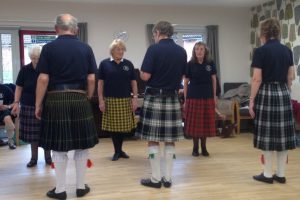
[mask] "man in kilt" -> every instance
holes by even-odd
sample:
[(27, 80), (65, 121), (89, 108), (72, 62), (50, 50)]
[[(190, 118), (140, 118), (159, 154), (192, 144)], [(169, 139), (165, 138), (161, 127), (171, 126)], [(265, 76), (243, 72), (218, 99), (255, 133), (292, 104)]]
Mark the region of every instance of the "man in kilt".
[[(280, 25), (278, 20), (274, 19), (268, 19), (261, 24), (261, 40), (263, 45), (255, 50), (252, 63), (253, 71), (249, 109), (250, 114), (254, 119), (254, 147), (262, 150), (262, 162), (264, 165), (263, 173), (252, 177), (256, 180), (267, 183), (273, 183), (273, 180), (280, 183), (286, 183), (285, 173), (285, 169), (287, 161), (288, 150), (295, 149), (296, 143), (294, 121), (291, 102), (290, 89), (294, 75), (293, 57), (290, 49), (280, 43)], [(277, 154), (277, 170), (274, 175), (272, 171), (272, 155), (275, 150)]]
[(67, 151), (75, 150), (74, 156), (76, 171), (76, 193), (77, 197), (82, 197), (88, 193), (90, 189), (84, 182), (88, 157), (88, 149), (93, 147), (98, 143), (98, 139), (93, 117), (90, 103), (88, 99), (92, 97), (95, 87), (95, 75), (97, 68), (93, 52), (90, 46), (78, 40), (76, 34), (78, 29), (77, 24), (77, 19), (68, 13), (57, 16), (56, 20), (55, 29), (58, 35), (57, 39), (47, 44), (43, 47), (37, 67), (40, 74), (37, 81), (36, 100), (36, 109), (35, 113), (37, 118), (41, 119), (41, 132), (39, 145), (46, 150), (53, 150), (53, 159), (56, 176), (56, 187), (47, 193), (48, 197), (56, 199), (66, 199), (66, 171), (68, 159)]
[[(141, 79), (147, 82), (144, 101), (139, 122), (136, 133), (141, 135), (141, 138), (148, 141), (148, 150), (152, 173), (151, 178), (144, 179), (140, 180), (142, 185), (155, 188), (160, 188), (162, 184), (166, 187), (171, 187), (172, 182), (171, 177), (173, 165), (173, 159), (175, 159), (175, 142), (183, 138), (183, 132), (181, 110), (178, 96), (178, 92), (180, 85), (187, 63), (187, 56), (185, 50), (176, 44), (171, 38), (173, 34), (173, 27), (169, 22), (161, 21), (154, 26), (152, 33), (156, 44), (150, 46), (145, 55), (141, 69)], [(164, 142), (165, 144), (164, 152), (165, 166), (165, 173), (164, 177), (161, 177), (160, 168), (160, 149), (159, 142)]]

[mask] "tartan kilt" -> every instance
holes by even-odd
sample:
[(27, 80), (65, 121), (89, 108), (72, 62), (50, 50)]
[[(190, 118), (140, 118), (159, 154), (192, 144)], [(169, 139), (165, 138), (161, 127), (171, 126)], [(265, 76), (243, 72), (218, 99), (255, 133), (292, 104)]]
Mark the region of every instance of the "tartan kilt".
[(296, 142), (294, 122), (292, 107), (291, 102), (290, 93), (286, 84), (284, 83), (263, 83), (260, 87), (257, 95), (255, 99), (254, 110), (255, 114), (254, 125), (254, 147), (266, 151), (279, 151), (288, 150), (296, 148)]
[(98, 138), (96, 128), (94, 121), (90, 102), (88, 100), (86, 94), (79, 93), (75, 92), (59, 92), (55, 93), (48, 93), (45, 99), (42, 115), (41, 126), (41, 132), (39, 144), (42, 147), (46, 150), (63, 151), (68, 151), (78, 149), (85, 149), (90, 148), (94, 146), (98, 143)]
[(102, 116), (102, 130), (109, 131), (109, 132), (126, 133), (130, 133), (136, 126), (134, 118), (134, 114), (131, 108), (131, 98), (105, 98), (105, 111)]
[(190, 137), (212, 137), (216, 136), (215, 119), (215, 100), (210, 98), (211, 99), (187, 99), (185, 105), (185, 134)]
[(178, 95), (170, 96), (159, 96), (145, 95), (145, 97), (138, 124), (136, 131), (136, 135), (140, 137), (145, 140), (159, 142), (174, 142), (184, 138), (182, 123), (182, 118), (180, 105)]
[(35, 116), (35, 106), (33, 106), (21, 105), (19, 117), (20, 127), (19, 125), (20, 139), (23, 141), (29, 143), (39, 142), (40, 130), (41, 126), (40, 120), (38, 120)]

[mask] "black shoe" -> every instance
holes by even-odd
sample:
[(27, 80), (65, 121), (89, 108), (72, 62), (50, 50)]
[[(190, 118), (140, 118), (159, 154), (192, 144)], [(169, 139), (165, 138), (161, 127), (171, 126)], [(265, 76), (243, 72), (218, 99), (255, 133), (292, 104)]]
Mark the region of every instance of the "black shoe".
[(47, 165), (51, 166), (52, 162), (52, 158), (50, 157), (51, 158), (46, 158), (45, 161), (46, 165)]
[(119, 157), (122, 158), (128, 159), (130, 157), (123, 151), (122, 150)]
[(86, 194), (90, 192), (90, 188), (86, 183), (85, 185), (85, 189), (76, 189), (76, 193), (77, 197), (82, 197), (86, 195)]
[(286, 178), (284, 177), (280, 177), (275, 174), (273, 176), (273, 180), (277, 181), (278, 183), (282, 183), (282, 184), (286, 183)]
[(8, 145), (8, 142), (6, 141), (0, 140), (0, 146), (4, 146)]
[(207, 150), (203, 150), (201, 154), (206, 157), (210, 156), (209, 155), (209, 154)]
[(36, 159), (32, 159), (27, 163), (27, 167), (30, 168), (31, 168), (37, 165), (37, 160)]
[(192, 156), (196, 157), (200, 157), (198, 156), (200, 155), (198, 151), (193, 151), (192, 154)]
[(13, 150), (16, 149), (16, 145), (12, 143), (10, 143), (8, 144), (9, 148), (9, 149)]
[(156, 183), (152, 182), (150, 178), (146, 179), (141, 179), (141, 184), (148, 187), (157, 188), (161, 188), (162, 183), (161, 182), (160, 180), (158, 183)]
[(258, 181), (267, 183), (272, 184), (273, 184), (273, 178), (269, 178), (265, 177), (263, 173), (262, 173), (259, 175), (253, 176), (253, 179)]
[(115, 153), (112, 158), (111, 160), (113, 161), (117, 161), (120, 157), (120, 153)]
[(170, 181), (168, 181), (164, 178), (166, 177), (162, 177), (161, 181), (165, 188), (170, 188), (172, 186), (172, 182)]
[(62, 200), (66, 200), (67, 196), (66, 192), (65, 191), (60, 193), (55, 193), (55, 189), (57, 188), (55, 188), (53, 189), (49, 191), (48, 191), (46, 195), (50, 198)]

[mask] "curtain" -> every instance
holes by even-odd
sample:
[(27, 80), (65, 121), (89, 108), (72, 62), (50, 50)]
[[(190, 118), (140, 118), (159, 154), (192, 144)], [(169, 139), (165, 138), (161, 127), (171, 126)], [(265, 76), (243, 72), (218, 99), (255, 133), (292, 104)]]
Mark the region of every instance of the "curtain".
[(153, 35), (152, 30), (154, 26), (154, 24), (147, 24), (146, 27), (146, 31), (148, 44), (149, 46), (153, 44), (154, 44)]
[(80, 22), (82, 23), (78, 23), (78, 31), (77, 36), (79, 39), (81, 41), (85, 43), (88, 43), (88, 36), (87, 23), (85, 22)]
[(219, 79), (221, 82), (220, 77), (220, 70), (219, 53), (219, 47), (218, 26), (216, 25), (210, 25), (206, 27), (207, 29), (207, 45), (210, 50), (211, 56), (216, 66), (217, 71)]

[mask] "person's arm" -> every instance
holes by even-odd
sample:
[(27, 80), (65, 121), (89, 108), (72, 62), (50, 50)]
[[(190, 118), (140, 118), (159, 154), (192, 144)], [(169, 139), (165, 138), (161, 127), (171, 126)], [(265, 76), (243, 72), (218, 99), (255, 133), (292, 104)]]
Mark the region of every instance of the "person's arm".
[(42, 108), (42, 104), (45, 94), (46, 93), (49, 81), (49, 75), (47, 74), (41, 73), (38, 77), (37, 82), (36, 95), (35, 110), (35, 114), (38, 119), (41, 119)]
[(96, 82), (95, 78), (95, 74), (88, 74), (87, 79), (87, 95), (89, 99), (91, 99), (94, 93), (95, 87), (95, 80)]
[(19, 113), (19, 105), (22, 92), (23, 88), (23, 87), (17, 85), (15, 90), (14, 101), (12, 105), (12, 109), (11, 113), (14, 115), (18, 115)]
[(254, 101), (260, 86), (262, 81), (262, 70), (259, 68), (253, 68), (253, 76), (251, 86), (250, 99), (249, 108), (249, 112), (252, 118), (256, 117), (255, 116), (254, 109), (253, 111), (254, 105)]
[(137, 81), (135, 80), (131, 80), (131, 86), (133, 95), (132, 102), (132, 110), (134, 113), (137, 108), (137, 104), (138, 94), (137, 95), (138, 91), (137, 86)]
[(287, 78), (287, 82), (289, 90), (291, 90), (292, 82), (294, 79), (295, 81), (295, 77), (294, 66), (290, 66), (288, 72)]
[(217, 87), (216, 74), (213, 74), (212, 77), (212, 82), (213, 90), (213, 94), (215, 102), (216, 104), (217, 102), (216, 89)]
[(104, 93), (103, 95), (104, 80), (99, 79), (98, 82), (98, 94), (99, 108), (101, 112), (104, 112), (105, 110)]
[(151, 74), (146, 72), (140, 71), (140, 77), (143, 81), (147, 81), (151, 78)]
[(186, 100), (188, 87), (189, 80), (190, 82), (189, 78), (184, 77), (184, 89), (183, 87), (184, 91), (184, 100)]

